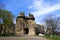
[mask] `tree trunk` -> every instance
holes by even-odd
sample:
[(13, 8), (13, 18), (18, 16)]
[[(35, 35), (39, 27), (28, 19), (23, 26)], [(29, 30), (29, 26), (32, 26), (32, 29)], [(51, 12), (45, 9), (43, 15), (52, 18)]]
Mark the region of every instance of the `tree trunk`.
[(6, 34), (6, 26), (3, 26), (2, 31), (3, 36), (7, 35)]

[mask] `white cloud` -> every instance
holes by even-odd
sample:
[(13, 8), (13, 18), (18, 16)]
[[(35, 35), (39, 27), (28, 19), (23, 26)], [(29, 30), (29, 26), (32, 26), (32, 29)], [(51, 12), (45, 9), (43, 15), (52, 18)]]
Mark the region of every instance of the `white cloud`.
[[(32, 5), (29, 6), (29, 9), (32, 9), (36, 11), (30, 12), (36, 17), (41, 17), (39, 16), (44, 15), (57, 10), (60, 9), (60, 0), (56, 1), (58, 0), (55, 1), (57, 2), (53, 5), (49, 5), (51, 4), (47, 2), (44, 2), (44, 0), (34, 0), (32, 4)], [(36, 22), (37, 20), (39, 18), (36, 18)], [(37, 23), (38, 23), (38, 22), (37, 21)]]

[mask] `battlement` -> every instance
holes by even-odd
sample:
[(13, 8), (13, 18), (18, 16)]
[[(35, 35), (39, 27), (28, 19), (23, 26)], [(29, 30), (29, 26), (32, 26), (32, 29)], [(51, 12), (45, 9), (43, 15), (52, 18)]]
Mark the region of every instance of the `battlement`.
[(19, 16), (16, 18), (23, 18), (27, 20), (35, 20), (34, 16), (33, 15), (29, 13), (29, 14), (28, 18), (27, 16), (25, 16), (24, 12), (21, 12)]

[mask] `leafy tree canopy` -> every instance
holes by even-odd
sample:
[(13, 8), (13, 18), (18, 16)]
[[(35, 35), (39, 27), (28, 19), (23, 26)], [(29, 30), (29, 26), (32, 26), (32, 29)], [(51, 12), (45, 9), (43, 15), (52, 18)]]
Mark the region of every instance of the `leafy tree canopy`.
[(13, 19), (14, 16), (12, 15), (10, 11), (4, 10), (0, 10), (0, 17), (3, 21), (3, 23), (4, 25), (8, 25), (12, 23)]

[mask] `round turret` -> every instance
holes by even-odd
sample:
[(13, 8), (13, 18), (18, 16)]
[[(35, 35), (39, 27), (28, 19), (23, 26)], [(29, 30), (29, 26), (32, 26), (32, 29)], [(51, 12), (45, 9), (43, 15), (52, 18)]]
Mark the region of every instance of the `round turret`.
[(31, 19), (35, 20), (34, 16), (33, 15), (29, 13), (29, 19)]
[(20, 12), (20, 15), (16, 18), (25, 18), (24, 12)]
[(35, 17), (31, 14), (29, 14), (29, 18), (33, 18)]
[(25, 16), (23, 11), (22, 13), (21, 11), (20, 16)]

